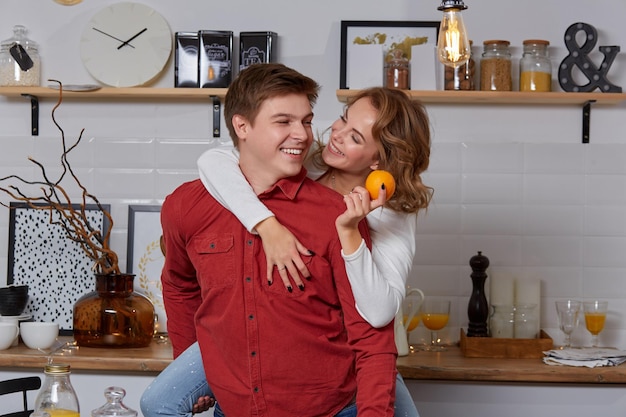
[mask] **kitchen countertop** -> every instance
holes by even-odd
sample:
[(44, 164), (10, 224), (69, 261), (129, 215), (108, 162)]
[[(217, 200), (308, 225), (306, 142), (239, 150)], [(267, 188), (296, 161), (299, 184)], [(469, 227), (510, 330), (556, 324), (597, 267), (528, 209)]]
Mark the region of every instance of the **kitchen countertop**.
[[(405, 379), (412, 380), (536, 383), (583, 384), (626, 384), (626, 366), (592, 368), (545, 365), (541, 359), (517, 359), (465, 358), (459, 347), (450, 347), (446, 352), (431, 352), (419, 351), (397, 359), (398, 369)], [(63, 349), (52, 356), (55, 362), (65, 362), (71, 365), (72, 370), (117, 372), (122, 373), (142, 373), (146, 372), (156, 374), (162, 370), (171, 362), (172, 354), (171, 343), (155, 341), (149, 347), (130, 349), (104, 348), (93, 348)], [(0, 368), (21, 368), (42, 369), (48, 361), (48, 354), (28, 348), (21, 344), (0, 352)], [(62, 344), (71, 343), (73, 338), (66, 336), (58, 338)]]

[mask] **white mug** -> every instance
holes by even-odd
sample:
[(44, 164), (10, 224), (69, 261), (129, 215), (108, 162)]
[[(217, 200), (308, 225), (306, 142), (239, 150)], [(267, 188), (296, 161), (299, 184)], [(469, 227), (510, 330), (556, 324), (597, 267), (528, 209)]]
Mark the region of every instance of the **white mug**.
[(22, 322), (20, 325), (20, 332), (22, 340), (26, 346), (32, 349), (47, 349), (54, 345), (57, 338), (59, 330), (58, 323), (44, 322)]
[(18, 328), (15, 324), (6, 322), (0, 322), (0, 350), (4, 350), (10, 348), (18, 334)]

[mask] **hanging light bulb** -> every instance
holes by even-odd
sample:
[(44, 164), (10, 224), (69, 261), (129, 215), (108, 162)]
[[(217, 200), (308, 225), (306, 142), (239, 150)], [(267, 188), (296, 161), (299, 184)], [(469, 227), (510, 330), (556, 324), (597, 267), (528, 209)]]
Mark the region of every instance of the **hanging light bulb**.
[(462, 0), (443, 0), (438, 10), (443, 10), (443, 17), (441, 22), (438, 36), (437, 51), (439, 61), (445, 65), (452, 67), (457, 67), (467, 62), (471, 54), (471, 48), (461, 13), (461, 11), (467, 9), (467, 7)]

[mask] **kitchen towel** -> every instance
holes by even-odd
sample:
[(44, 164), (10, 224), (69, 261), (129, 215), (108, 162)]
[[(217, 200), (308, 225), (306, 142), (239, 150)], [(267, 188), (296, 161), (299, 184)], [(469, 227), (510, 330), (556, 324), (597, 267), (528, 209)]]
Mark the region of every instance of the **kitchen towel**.
[(545, 356), (542, 361), (549, 365), (561, 365), (585, 367), (591, 368), (603, 366), (617, 366), (626, 361), (626, 351), (623, 351), (611, 348), (566, 348), (564, 349), (556, 349), (544, 352)]

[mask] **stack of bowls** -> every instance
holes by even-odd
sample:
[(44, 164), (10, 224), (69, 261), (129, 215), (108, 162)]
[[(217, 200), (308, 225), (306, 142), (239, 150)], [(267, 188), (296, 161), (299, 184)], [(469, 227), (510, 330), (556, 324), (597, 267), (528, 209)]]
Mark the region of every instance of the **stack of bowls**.
[(19, 285), (13, 286), (9, 286), (0, 288), (0, 315), (5, 316), (20, 316), (24, 311), (28, 301), (28, 285)]

